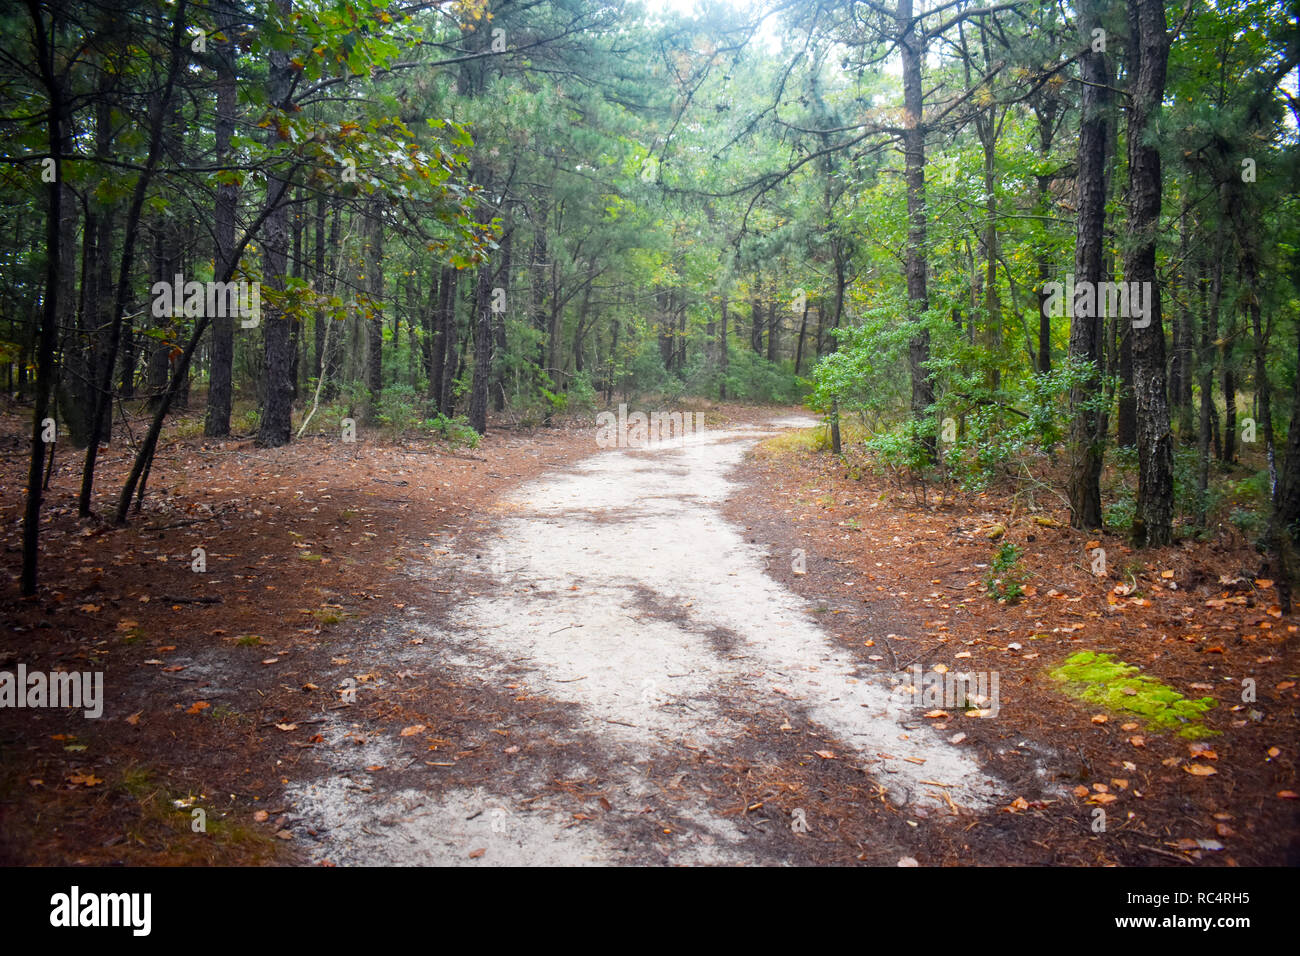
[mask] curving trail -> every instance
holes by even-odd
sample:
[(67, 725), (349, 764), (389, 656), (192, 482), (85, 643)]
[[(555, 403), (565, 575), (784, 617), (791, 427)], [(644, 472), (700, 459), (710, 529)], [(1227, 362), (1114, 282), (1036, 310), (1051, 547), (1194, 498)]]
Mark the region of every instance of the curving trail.
[[(749, 448), (778, 428), (808, 426), (812, 421), (787, 417), (762, 428), (737, 428), (593, 455), (569, 471), (535, 481), (501, 504), (503, 515), (482, 556), (492, 570), (493, 583), (468, 600), (427, 645), (460, 680), (521, 684), (528, 692), (572, 704), (569, 742), (602, 752), (590, 755), (592, 766), (617, 768), (618, 787), (633, 800), (649, 792), (641, 770), (661, 752), (685, 745), (725, 756), (742, 730), (735, 714), (776, 708), (792, 731), (814, 728), (879, 783), (896, 806), (981, 811), (991, 807), (999, 789), (980, 769), (971, 751), (916, 723), (917, 710), (870, 674), (810, 618), (809, 604), (765, 573), (768, 560), (784, 560), (748, 543), (717, 509), (735, 488), (728, 476)], [(491, 863), (605, 863), (637, 858), (643, 841), (608, 823), (576, 833), (534, 796), (552, 767), (521, 768), (502, 791), (501, 781), (485, 781), (485, 789), (433, 795), (410, 790), (352, 801), (325, 781), (299, 796), (298, 805), (332, 832), (328, 855), (337, 862), (459, 863), (475, 843), (492, 847)], [(674, 862), (780, 862), (756, 849), (698, 793), (685, 795), (674, 811), (692, 824), (699, 838), (673, 856)], [(363, 820), (398, 813), (418, 800), (422, 812), (395, 841), (368, 840)]]

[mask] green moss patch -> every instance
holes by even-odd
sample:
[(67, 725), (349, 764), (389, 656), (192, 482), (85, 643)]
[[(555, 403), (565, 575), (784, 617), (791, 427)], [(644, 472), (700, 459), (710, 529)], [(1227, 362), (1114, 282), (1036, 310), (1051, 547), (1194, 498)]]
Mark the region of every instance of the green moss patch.
[(1201, 718), (1217, 704), (1213, 698), (1189, 699), (1158, 680), (1142, 674), (1138, 666), (1125, 663), (1108, 654), (1083, 651), (1071, 656), (1049, 673), (1053, 678), (1065, 684), (1068, 692), (1077, 697), (1115, 711), (1131, 712), (1145, 719), (1153, 729), (1176, 730), (1180, 736), (1191, 738), (1214, 736), (1219, 733), (1204, 726)]

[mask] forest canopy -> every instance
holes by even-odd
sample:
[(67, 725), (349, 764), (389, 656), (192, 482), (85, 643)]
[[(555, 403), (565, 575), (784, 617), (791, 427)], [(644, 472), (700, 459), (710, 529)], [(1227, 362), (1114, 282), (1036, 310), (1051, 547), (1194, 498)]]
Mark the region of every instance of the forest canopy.
[[(166, 416), (191, 405), (203, 407), (205, 437), (251, 434), (272, 448), (349, 421), (471, 442), (496, 425), (542, 425), (640, 395), (808, 405), (825, 415), (833, 454), (855, 446), (905, 482), (975, 490), (1061, 462), (1072, 525), (1128, 532), (1136, 545), (1164, 545), (1224, 512), (1284, 566), (1300, 514), (1300, 359), (1297, 125), (1300, 48), (1294, 5), (1267, 2), (802, 0), (677, 6), (592, 0), (28, 2), (0, 12), (0, 344), (7, 392), (32, 410), (22, 589), (35, 591), (43, 480), (54, 441), (79, 450), (83, 516), (107, 509), (120, 524), (141, 501)], [(123, 488), (95, 489), (97, 452), (139, 407), (151, 416)], [(1133, 482), (1102, 493), (1106, 468), (1137, 476)]]

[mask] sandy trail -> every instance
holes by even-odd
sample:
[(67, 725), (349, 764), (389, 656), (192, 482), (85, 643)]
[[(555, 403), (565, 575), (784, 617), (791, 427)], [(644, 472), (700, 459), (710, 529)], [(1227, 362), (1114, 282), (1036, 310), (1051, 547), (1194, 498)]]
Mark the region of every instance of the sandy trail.
[[(973, 752), (916, 723), (917, 710), (859, 664), (810, 618), (810, 605), (766, 574), (768, 561), (791, 560), (752, 545), (717, 510), (736, 486), (727, 477), (749, 448), (773, 429), (808, 426), (811, 419), (774, 420), (766, 429), (744, 428), (705, 432), (633, 449), (608, 450), (526, 486), (505, 502), (497, 536), (480, 552), (494, 572), (495, 586), (462, 604), (449, 626), (427, 642), (443, 666), (488, 682), (522, 679), (528, 690), (577, 705), (574, 736), (599, 741), (606, 764), (621, 767), (623, 790), (633, 797), (645, 788), (636, 770), (661, 748), (688, 743), (724, 752), (740, 729), (721, 711), (718, 701), (739, 699), (786, 712), (794, 730), (813, 724), (836, 738), (900, 805), (948, 806), (930, 781), (941, 781), (955, 805), (977, 811), (989, 808), (1000, 789), (978, 766)], [(629, 858), (630, 847), (594, 828), (578, 835), (534, 802), (524, 814), (508, 800), (479, 792), (352, 794), (336, 777), (295, 793), (300, 810), (330, 831), (328, 856), (336, 862), (448, 863), (465, 861), (468, 846), (491, 843), (493, 863), (607, 863)], [(706, 836), (678, 862), (749, 862), (733, 824), (711, 814), (702, 799), (683, 809)], [(525, 772), (514, 782), (519, 796), (531, 795), (539, 781)], [(385, 840), (372, 839), (376, 821), (382, 821)]]

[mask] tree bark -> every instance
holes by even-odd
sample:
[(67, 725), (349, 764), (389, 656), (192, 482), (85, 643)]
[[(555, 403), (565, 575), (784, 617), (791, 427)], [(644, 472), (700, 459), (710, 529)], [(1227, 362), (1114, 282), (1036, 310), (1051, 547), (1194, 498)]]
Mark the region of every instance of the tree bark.
[[(217, 166), (229, 164), (236, 113), (236, 81), (234, 44), (230, 36), (236, 22), (234, 8), (227, 0), (223, 0), (215, 7), (218, 13), (217, 28), (226, 38), (217, 42), (215, 47), (216, 81), (215, 150)], [(210, 438), (229, 436), (233, 389), (234, 322), (233, 316), (213, 317), (210, 353), (210, 383), (207, 398), (204, 434)], [(235, 241), (235, 218), (238, 200), (238, 186), (228, 182), (218, 182), (214, 210), (214, 276), (226, 272)]]
[[(291, 375), (293, 343), (290, 324), (294, 319), (285, 315), (277, 305), (263, 302), (261, 323), (264, 334), (264, 374), (265, 396), (257, 441), (264, 447), (280, 447), (291, 441), (291, 421), (293, 386)], [(287, 204), (278, 202), (266, 220), (263, 244), (264, 280), (272, 291), (284, 290), (289, 246), (289, 212)], [(272, 49), (269, 56), (268, 91), (269, 105), (280, 114), (286, 112), (292, 87), (293, 72), (288, 51)], [(277, 192), (287, 196), (289, 174), (274, 166), (267, 178), (269, 196)], [(274, 148), (279, 142), (278, 124), (273, 122), (267, 132), (267, 142)], [(278, 11), (287, 19), (291, 11), (292, 0), (275, 0)]]
[[(925, 188), (925, 128), (923, 121), (922, 63), (925, 53), (924, 35), (917, 20), (913, 20), (913, 0), (899, 0), (896, 19), (902, 62), (904, 97), (904, 130), (902, 138), (904, 150), (908, 221), (908, 232), (905, 255), (905, 269), (908, 297), (907, 319), (913, 329), (907, 352), (911, 382), (911, 416), (919, 424), (925, 420), (934, 401), (934, 388), (930, 370), (926, 366), (930, 358), (930, 331), (921, 324), (929, 307), (927, 281), (927, 218)], [(926, 434), (920, 439), (926, 456), (931, 461), (935, 460), (937, 447), (935, 436)], [(836, 319), (838, 323), (839, 308), (837, 304)]]
[(1165, 344), (1161, 308), (1161, 292), (1156, 271), (1156, 243), (1162, 197), (1162, 172), (1159, 146), (1147, 142), (1148, 130), (1158, 118), (1164, 93), (1169, 44), (1163, 0), (1128, 0), (1132, 40), (1137, 46), (1137, 67), (1131, 89), (1128, 132), (1130, 183), (1130, 237), (1125, 256), (1125, 282), (1148, 283), (1149, 294), (1142, 327), (1132, 327), (1134, 392), (1136, 401), (1139, 486), (1132, 541), (1138, 546), (1160, 547), (1171, 543), (1173, 505), (1172, 438), (1166, 386)]
[[(1079, 38), (1086, 48), (1080, 56), (1081, 98), (1076, 181), (1077, 225), (1074, 270), (1076, 287), (1083, 282), (1099, 283), (1102, 278), (1102, 264), (1106, 197), (1105, 164), (1109, 104), (1109, 69), (1105, 52), (1092, 49), (1092, 32), (1099, 24), (1098, 0), (1084, 0), (1079, 7)], [(1103, 326), (1099, 308), (1092, 309), (1090, 315), (1080, 315), (1071, 302), (1069, 354), (1076, 362), (1087, 363), (1089, 371), (1071, 388), (1070, 402), (1072, 413), (1069, 441), (1070, 469), (1068, 484), (1072, 527), (1089, 530), (1102, 528), (1099, 482), (1104, 452), (1104, 438), (1095, 401), (1100, 389), (1100, 369)]]

